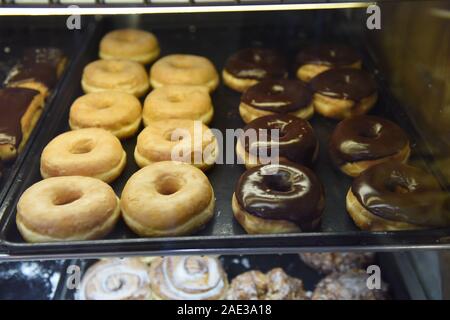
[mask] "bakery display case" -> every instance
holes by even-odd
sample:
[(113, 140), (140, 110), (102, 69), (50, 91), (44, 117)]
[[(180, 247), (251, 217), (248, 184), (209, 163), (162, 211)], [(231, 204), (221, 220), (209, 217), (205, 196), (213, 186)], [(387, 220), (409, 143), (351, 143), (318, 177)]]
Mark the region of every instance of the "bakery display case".
[[(306, 265), (297, 254), (312, 252), (377, 252), (376, 263), (389, 272), (383, 275), (390, 289), (377, 298), (412, 299), (443, 298), (445, 276), (438, 281), (443, 288), (436, 289), (436, 281), (422, 278), (418, 255), (445, 274), (446, 261), (418, 250), (450, 250), (449, 150), (450, 8), (448, 1), (347, 1), (259, 0), (27, 1), (0, 1), (0, 165), (0, 261), (66, 259), (56, 264), (63, 269), (76, 263), (85, 272), (101, 258), (127, 257), (131, 263), (141, 256), (208, 255), (219, 256), (228, 287), (243, 272), (258, 269), (265, 273), (256, 275), (270, 284), (271, 270), (279, 266), (292, 277), (301, 279), (305, 290), (292, 295), (311, 298), (318, 287), (326, 287), (325, 275)], [(63, 273), (46, 298), (73, 299), (75, 294), (66, 287)], [(177, 146), (190, 149), (187, 158), (173, 152)], [(257, 152), (252, 151), (251, 133), (255, 132)], [(296, 280), (285, 280), (295, 288)], [(193, 265), (212, 264), (210, 260)]]

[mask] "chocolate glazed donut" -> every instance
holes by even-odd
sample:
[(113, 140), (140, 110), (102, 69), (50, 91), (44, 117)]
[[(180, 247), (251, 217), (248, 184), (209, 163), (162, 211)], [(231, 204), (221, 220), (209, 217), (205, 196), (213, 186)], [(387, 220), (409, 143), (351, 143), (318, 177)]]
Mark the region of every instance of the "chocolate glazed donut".
[(353, 116), (364, 114), (374, 105), (377, 100), (377, 88), (376, 83), (372, 76), (364, 71), (352, 68), (339, 68), (335, 69), (331, 69), (320, 74), (311, 80), (311, 87), (314, 92), (314, 104), (315, 110), (324, 116), (339, 119), (347, 118)]
[[(278, 148), (278, 160), (287, 160), (309, 166), (313, 164), (317, 157), (319, 148), (319, 144), (311, 126), (306, 120), (285, 114), (265, 116), (254, 120), (244, 128), (244, 133), (239, 138), (236, 147), (236, 152), (239, 158), (244, 161), (247, 168), (250, 168), (260, 164), (268, 164), (273, 157), (274, 148)], [(272, 130), (278, 130), (278, 135), (277, 139), (272, 138)]]
[(375, 231), (384, 230), (399, 230), (433, 228), (449, 226), (450, 222), (449, 199), (447, 194), (442, 191), (437, 180), (433, 176), (418, 168), (393, 161), (376, 165), (365, 171), (353, 181), (352, 185), (347, 195), (347, 210), (360, 229)]
[(244, 122), (248, 123), (253, 120), (262, 116), (270, 114), (291, 114), (300, 118), (307, 119), (311, 117), (314, 111), (312, 101), (313, 94), (309, 87), (299, 80), (287, 79), (266, 79), (251, 87), (246, 90), (241, 97), (241, 102), (239, 108), (240, 114)]
[(236, 218), (248, 233), (283, 233), (315, 230), (319, 225), (325, 204), (324, 191), (321, 183), (313, 172), (309, 169), (300, 165), (287, 162), (256, 167), (245, 172), (238, 181), (233, 198), (233, 211)]
[(264, 79), (273, 78), (286, 78), (288, 74), (286, 63), (283, 57), (279, 55), (276, 51), (270, 49), (256, 48), (246, 48), (232, 55), (226, 62), (223, 72), (224, 83), (231, 88), (240, 92), (244, 91), (251, 86)]
[(352, 48), (344, 45), (334, 44), (322, 44), (320, 45), (314, 45), (304, 49), (297, 55), (296, 59), (297, 77), (303, 81), (307, 82), (319, 74), (331, 68), (344, 67), (348, 67), (360, 69), (361, 67), (361, 58), (358, 52)]
[(331, 136), (329, 148), (331, 158), (334, 164), (343, 172), (350, 176), (357, 176), (363, 171), (372, 166), (379, 163), (391, 160), (406, 162), (410, 154), (409, 139), (401, 128), (393, 122), (379, 117), (363, 115), (341, 121), (336, 127)]

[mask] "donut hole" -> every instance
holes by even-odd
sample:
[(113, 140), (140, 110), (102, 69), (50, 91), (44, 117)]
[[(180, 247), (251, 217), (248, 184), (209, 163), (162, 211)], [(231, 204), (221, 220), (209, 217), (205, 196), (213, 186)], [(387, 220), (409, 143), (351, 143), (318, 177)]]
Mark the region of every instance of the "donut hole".
[(112, 104), (111, 105), (111, 101), (100, 101), (98, 102), (94, 105), (95, 110), (96, 109), (101, 110), (110, 108)]
[(175, 141), (180, 141), (184, 139), (185, 137), (185, 133), (183, 130), (179, 129), (172, 129), (174, 130), (170, 130), (164, 133), (163, 136), (166, 141), (174, 142)]
[(386, 187), (390, 192), (398, 194), (406, 194), (415, 191), (418, 183), (412, 178), (410, 178), (394, 173), (394, 174), (386, 183)]
[(360, 136), (366, 138), (378, 138), (381, 133), (382, 129), (382, 125), (380, 123), (376, 123), (374, 124), (366, 127), (360, 132)]
[(155, 187), (157, 192), (162, 195), (171, 195), (179, 191), (183, 185), (183, 181), (178, 177), (170, 175), (160, 176), (156, 181), (156, 183)]
[(170, 65), (174, 68), (183, 69), (191, 68), (192, 67), (192, 63), (185, 59), (178, 59), (176, 60), (170, 61)]
[(74, 202), (80, 199), (84, 195), (79, 191), (69, 191), (69, 193), (66, 189), (65, 191), (57, 194), (53, 199), (52, 203), (56, 206), (60, 206), (69, 204)]
[(109, 73), (115, 73), (122, 72), (123, 68), (123, 65), (120, 63), (113, 62), (109, 61), (109, 63), (108, 63), (103, 66), (103, 70)]
[(184, 100), (185, 100), (184, 94), (180, 93), (171, 93), (167, 96), (167, 100), (172, 103), (178, 103), (183, 101)]
[(268, 189), (269, 189), (275, 192), (288, 192), (292, 190), (292, 186), (291, 177), (289, 173), (285, 171), (281, 170), (279, 170), (268, 175), (264, 175), (264, 182)]
[(85, 154), (91, 152), (94, 148), (94, 141), (90, 139), (82, 139), (73, 144), (71, 148), (70, 149), (70, 153), (75, 154)]

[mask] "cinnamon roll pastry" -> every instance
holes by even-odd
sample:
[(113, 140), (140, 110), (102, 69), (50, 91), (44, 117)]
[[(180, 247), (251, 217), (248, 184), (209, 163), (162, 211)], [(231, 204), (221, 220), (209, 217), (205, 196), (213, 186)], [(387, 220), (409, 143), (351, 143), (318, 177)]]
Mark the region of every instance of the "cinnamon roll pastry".
[(229, 291), (227, 294), (227, 300), (304, 300), (308, 298), (304, 289), (302, 280), (288, 276), (281, 268), (275, 268), (265, 274), (256, 270), (246, 272), (238, 276), (232, 280)]
[(156, 300), (223, 300), (228, 289), (228, 284), (227, 277), (222, 267), (220, 262), (217, 258), (204, 256), (173, 256), (161, 258), (151, 264), (150, 271), (152, 298)]
[(77, 300), (147, 300), (151, 298), (150, 287), (150, 280), (147, 265), (136, 258), (130, 259), (104, 259), (96, 263), (89, 268), (84, 275), (79, 289), (76, 296)]

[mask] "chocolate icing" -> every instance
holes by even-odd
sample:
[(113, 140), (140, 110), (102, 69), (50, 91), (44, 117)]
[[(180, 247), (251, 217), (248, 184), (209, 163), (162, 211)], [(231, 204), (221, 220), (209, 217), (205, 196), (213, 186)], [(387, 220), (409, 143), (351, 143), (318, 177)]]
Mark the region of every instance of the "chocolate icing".
[(441, 227), (450, 225), (450, 213), (448, 205), (448, 195), (442, 191), (437, 181), (433, 176), (418, 168), (393, 161), (376, 165), (366, 170), (354, 180), (351, 188), (352, 192), (364, 208), (365, 208), (373, 214), (382, 218), (395, 221), (405, 222), (424, 227)]
[(316, 45), (306, 48), (299, 53), (296, 58), (296, 62), (298, 67), (299, 67), (305, 64), (313, 64), (324, 65), (332, 67), (340, 67), (349, 66), (361, 60), (361, 58), (357, 51), (350, 47), (343, 45), (338, 45), (334, 44), (328, 45), (322, 44), (324, 45)]
[(331, 69), (319, 74), (311, 80), (310, 85), (314, 92), (330, 97), (340, 99), (347, 99), (355, 101), (359, 101), (370, 96), (376, 92), (376, 84), (372, 76), (365, 71), (353, 68), (338, 68), (336, 69)]
[(64, 58), (64, 54), (60, 49), (51, 47), (30, 47), (24, 50), (24, 51), (22, 60), (13, 67), (5, 81), (5, 85), (16, 85), (22, 82), (35, 81), (43, 84), (50, 89), (55, 86), (58, 76), (58, 67)]
[(304, 84), (300, 80), (280, 79), (268, 79), (262, 81), (246, 90), (241, 98), (241, 102), (258, 109), (280, 113), (284, 113), (296, 111), (307, 107), (311, 104), (312, 98), (312, 91)]
[(331, 158), (336, 165), (340, 166), (347, 162), (353, 162), (367, 160), (374, 160), (394, 155), (403, 149), (409, 144), (408, 138), (400, 127), (391, 121), (375, 116), (361, 115), (341, 121), (336, 127), (330, 138), (330, 154)]
[(24, 88), (5, 88), (0, 90), (0, 114), (3, 114), (0, 118), (0, 144), (9, 144), (13, 145), (17, 148), (20, 144), (22, 140), (22, 132), (21, 119), (28, 109), (32, 101), (39, 92), (35, 90)]
[(56, 72), (53, 68), (46, 64), (30, 64), (18, 63), (13, 67), (5, 81), (5, 85), (19, 85), (20, 83), (32, 81), (41, 83), (45, 85), (49, 89), (53, 87), (56, 83), (57, 79)]
[[(318, 142), (313, 130), (309, 123), (305, 120), (286, 114), (279, 114), (275, 115), (270, 115), (255, 119), (244, 128), (244, 133), (251, 129), (256, 131), (256, 140), (247, 138), (245, 134), (239, 137), (239, 142), (247, 152), (256, 155), (261, 154), (271, 156), (271, 148), (278, 147), (279, 158), (289, 160), (293, 162), (300, 163), (308, 166), (312, 165), (318, 146)], [(271, 130), (278, 130), (278, 141), (272, 141)]]
[(285, 61), (276, 51), (270, 49), (248, 48), (249, 49), (244, 49), (232, 55), (227, 61), (225, 65), (225, 70), (237, 78), (263, 80), (261, 79), (274, 78), (287, 78), (287, 69)]
[(313, 172), (309, 169), (300, 165), (287, 162), (255, 167), (245, 172), (240, 178), (236, 187), (235, 195), (239, 205), (246, 211), (251, 214), (264, 219), (287, 220), (299, 226), (302, 231), (310, 231), (314, 221), (320, 218), (323, 211), (325, 202), (323, 188), (320, 182)]

